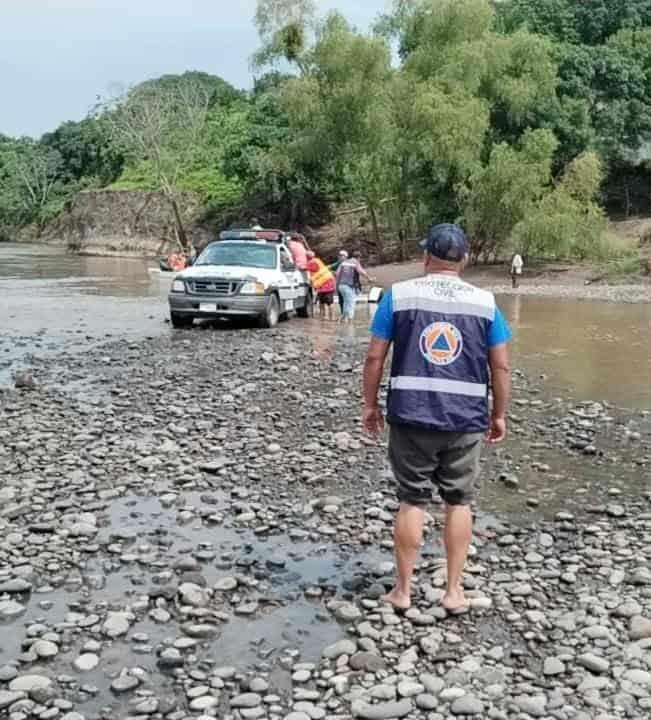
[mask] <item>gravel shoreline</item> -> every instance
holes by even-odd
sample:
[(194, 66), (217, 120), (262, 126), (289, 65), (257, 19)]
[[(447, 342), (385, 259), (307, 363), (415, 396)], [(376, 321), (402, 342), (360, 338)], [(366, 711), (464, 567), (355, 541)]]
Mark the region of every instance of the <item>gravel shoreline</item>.
[(638, 304), (651, 303), (651, 287), (643, 285), (609, 285), (597, 284), (584, 286), (576, 285), (567, 286), (551, 284), (538, 283), (523, 284), (515, 290), (508, 284), (491, 284), (486, 288), (497, 294), (506, 295), (518, 295), (573, 299), (631, 304)]
[(35, 361), (24, 388), (0, 392), (0, 714), (12, 719), (185, 718), (314, 720), (336, 718), (442, 720), (451, 717), (581, 720), (647, 717), (651, 709), (651, 415), (547, 396), (543, 386), (518, 372), (509, 443), (484, 459), (484, 485), (471, 559), (464, 582), (474, 607), (468, 616), (448, 619), (438, 605), (445, 579), (440, 543), (441, 507), (433, 503), (411, 611), (399, 616), (379, 599), (393, 578), (391, 529), (396, 500), (386, 468), (385, 449), (362, 436), (358, 422), (361, 365), (365, 345), (342, 338), (333, 357), (316, 356), (309, 338), (286, 326), (272, 332), (199, 329), (141, 342), (117, 341), (78, 355), (62, 353), (56, 361)]
[[(469, 267), (464, 273), (464, 278), (475, 285), (502, 295), (518, 295), (591, 300), (633, 304), (651, 303), (651, 281), (642, 279), (635, 281), (611, 283), (603, 281), (589, 282), (595, 273), (595, 268), (577, 265), (548, 264), (530, 269), (523, 275), (518, 289), (512, 289), (507, 266), (483, 265)], [(393, 283), (422, 275), (422, 262), (407, 262), (374, 267), (371, 272), (380, 286), (387, 287)]]

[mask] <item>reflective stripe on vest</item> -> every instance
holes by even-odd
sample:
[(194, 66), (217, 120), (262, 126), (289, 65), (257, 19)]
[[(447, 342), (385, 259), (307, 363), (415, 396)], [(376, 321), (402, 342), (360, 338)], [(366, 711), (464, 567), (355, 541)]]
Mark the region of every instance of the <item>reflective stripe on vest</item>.
[(322, 287), (328, 282), (334, 279), (334, 276), (328, 266), (326, 266), (319, 258), (315, 258), (312, 260), (319, 265), (319, 269), (315, 272), (311, 274), (311, 279), (314, 289), (318, 291)]
[(495, 302), (492, 294), (474, 287), (454, 276), (432, 275), (397, 284), (392, 288), (394, 331), (394, 348), (387, 413), (389, 422), (411, 424), (452, 432), (482, 432), (488, 428), (488, 355), (487, 332), (495, 313)]
[(407, 376), (399, 376), (391, 379), (391, 388), (398, 390), (412, 390), (430, 392), (438, 392), (451, 394), (464, 395), (472, 397), (485, 397), (487, 392), (487, 384), (475, 383), (439, 378), (430, 378)]

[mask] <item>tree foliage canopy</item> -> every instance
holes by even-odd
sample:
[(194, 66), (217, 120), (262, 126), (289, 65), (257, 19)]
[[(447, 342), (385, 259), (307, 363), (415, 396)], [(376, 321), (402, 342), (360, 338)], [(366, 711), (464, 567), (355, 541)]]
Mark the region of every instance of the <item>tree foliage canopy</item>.
[(651, 0), (503, 0), (395, 0), (392, 10), (379, 17), (373, 33), (360, 32), (340, 13), (319, 14), (315, 0), (259, 0), (254, 20), (261, 42), (251, 61), (257, 75), (252, 91), (239, 91), (218, 77), (195, 71), (146, 81), (102, 105), (85, 121), (65, 123), (39, 140), (0, 138), (0, 228), (33, 222), (40, 226), (62, 209), (73, 194), (86, 187), (161, 189), (175, 206), (182, 235), (183, 192), (198, 192), (216, 223), (242, 207), (262, 217), (266, 212), (294, 226), (321, 220), (335, 203), (364, 205), (378, 256), (409, 255), (415, 240), (433, 219), (463, 222), (471, 230), (474, 255), (492, 258), (518, 245), (526, 252), (584, 256), (603, 253), (604, 214), (598, 203), (617, 213), (649, 209), (651, 146)]

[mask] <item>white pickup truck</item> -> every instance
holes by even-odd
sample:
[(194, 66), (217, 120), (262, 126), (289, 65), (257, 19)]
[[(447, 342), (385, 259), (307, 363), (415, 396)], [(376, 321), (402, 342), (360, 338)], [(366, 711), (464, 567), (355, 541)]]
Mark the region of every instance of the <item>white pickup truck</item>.
[(242, 230), (222, 232), (220, 240), (209, 244), (192, 265), (174, 277), (169, 295), (170, 318), (173, 328), (190, 327), (195, 319), (212, 318), (257, 317), (262, 327), (273, 328), (281, 318), (295, 311), (300, 317), (310, 317), (313, 306), (313, 295), (308, 273), (297, 270), (290, 252), (284, 242), (284, 234), (279, 231)]

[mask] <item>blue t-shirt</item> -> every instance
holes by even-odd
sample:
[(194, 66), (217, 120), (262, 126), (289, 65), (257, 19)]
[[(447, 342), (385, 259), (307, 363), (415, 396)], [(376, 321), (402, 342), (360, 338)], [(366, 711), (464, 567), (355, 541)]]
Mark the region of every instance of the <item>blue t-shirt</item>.
[[(384, 293), (378, 306), (371, 325), (370, 331), (373, 336), (389, 341), (393, 340), (394, 333), (393, 310), (393, 303), (391, 290)], [(496, 306), (494, 319), (490, 324), (488, 330), (487, 337), (488, 347), (494, 347), (509, 341), (512, 337), (512, 332), (508, 324), (499, 310)]]

